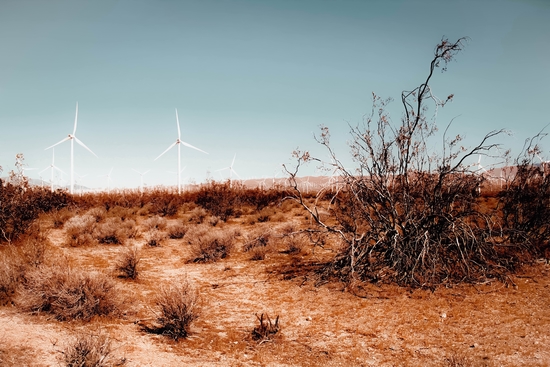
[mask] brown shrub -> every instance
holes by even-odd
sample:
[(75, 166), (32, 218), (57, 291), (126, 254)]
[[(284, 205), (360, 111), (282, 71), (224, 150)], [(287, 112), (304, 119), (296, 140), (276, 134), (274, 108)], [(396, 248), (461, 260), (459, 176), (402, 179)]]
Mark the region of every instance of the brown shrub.
[(189, 222), (197, 224), (202, 224), (208, 216), (208, 212), (204, 209), (200, 207), (197, 207), (190, 211)]
[(144, 221), (143, 224), (148, 231), (156, 229), (157, 230), (162, 230), (166, 229), (167, 225), (167, 220), (164, 218), (157, 215), (154, 216), (149, 218)]
[(27, 272), (25, 281), (19, 291), (16, 302), (23, 310), (34, 312), (45, 312), (51, 314), (56, 320), (67, 321), (79, 319), (88, 320), (95, 316), (117, 315), (120, 311), (121, 300), (114, 283), (107, 277), (100, 273), (91, 273), (80, 270), (74, 270), (64, 264), (52, 266), (42, 266)]
[(214, 262), (227, 257), (233, 249), (235, 245), (235, 239), (236, 235), (234, 231), (222, 230), (223, 229), (214, 230), (206, 225), (202, 225), (189, 230), (185, 237), (191, 246), (192, 257), (191, 261), (201, 263), (210, 262)]
[(15, 294), (17, 288), (23, 277), (25, 269), (24, 263), (16, 256), (14, 256), (11, 249), (2, 251), (0, 259), (0, 305), (4, 305), (10, 302)]
[(120, 277), (132, 279), (136, 279), (139, 273), (138, 269), (138, 265), (140, 260), (139, 251), (137, 247), (132, 247), (123, 251), (120, 256), (115, 266), (115, 270), (120, 273)]
[(253, 339), (262, 343), (267, 341), (271, 341), (273, 336), (279, 332), (279, 316), (277, 316), (274, 323), (269, 317), (268, 314), (263, 314), (262, 312), (261, 316), (256, 315), (257, 320), (259, 321), (259, 325), (253, 329), (252, 334)]
[(180, 283), (161, 288), (155, 302), (158, 309), (157, 320), (158, 325), (152, 326), (144, 326), (143, 329), (148, 332), (159, 334), (166, 335), (175, 340), (182, 338), (186, 338), (189, 334), (189, 329), (192, 322), (198, 318), (199, 314), (199, 294), (197, 289), (186, 279)]
[(161, 246), (168, 236), (166, 232), (158, 230), (159, 229), (154, 229), (149, 231), (146, 235), (146, 245), (153, 247)]
[(94, 230), (93, 235), (99, 243), (106, 244), (123, 244), (128, 237), (129, 231), (127, 227), (123, 226), (123, 223), (121, 219), (116, 217), (108, 217), (104, 222), (97, 224)]
[(86, 213), (86, 214), (91, 216), (94, 217), (95, 221), (98, 222), (102, 221), (106, 218), (107, 214), (107, 213), (106, 209), (102, 206), (98, 207), (96, 207), (89, 209)]
[(125, 359), (120, 359), (116, 360), (112, 355), (112, 344), (110, 338), (103, 334), (97, 334), (99, 335), (81, 333), (74, 336), (72, 341), (61, 351), (62, 355), (60, 361), (64, 366), (71, 367), (104, 367), (124, 364)]
[(88, 213), (83, 215), (78, 215), (73, 217), (66, 222), (64, 226), (65, 231), (68, 245), (74, 247), (82, 246), (86, 245), (90, 245), (94, 243), (94, 239), (92, 235), (96, 227), (96, 218)]
[(177, 222), (172, 224), (167, 227), (168, 236), (172, 239), (180, 239), (184, 237), (189, 228), (189, 226), (181, 222)]

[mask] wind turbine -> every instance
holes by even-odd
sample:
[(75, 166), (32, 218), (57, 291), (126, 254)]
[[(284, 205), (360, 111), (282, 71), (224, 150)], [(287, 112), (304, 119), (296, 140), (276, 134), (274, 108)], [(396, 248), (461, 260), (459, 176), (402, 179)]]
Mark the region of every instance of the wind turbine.
[(76, 173), (74, 174), (78, 177), (77, 178), (75, 181), (80, 190), (79, 191), (80, 196), (82, 196), (83, 188), (82, 183), (82, 179), (88, 175), (89, 174), (82, 175), (76, 174)]
[(49, 169), (51, 169), (51, 176), (50, 180), (51, 188), (51, 192), (55, 191), (54, 190), (53, 178), (54, 170), (58, 170), (59, 172), (64, 173), (63, 171), (56, 166), (55, 165), (55, 151), (56, 150), (52, 149), (52, 163), (47, 167), (39, 172), (39, 175), (45, 171)]
[(138, 173), (139, 175), (140, 173), (140, 192), (143, 193), (143, 176), (149, 172), (151, 170), (148, 170), (144, 172), (143, 173), (138, 171), (134, 169), (131, 169), (134, 171)]
[(112, 180), (111, 178), (111, 174), (113, 170), (113, 167), (112, 167), (108, 174), (99, 176), (100, 177), (105, 177), (107, 178), (108, 190), (108, 194), (110, 191), (110, 184)]
[(70, 193), (73, 194), (74, 188), (74, 141), (75, 141), (87, 150), (97, 157), (97, 155), (92, 151), (82, 142), (76, 137), (77, 122), (78, 112), (78, 101), (76, 104), (76, 111), (75, 115), (74, 128), (72, 134), (68, 134), (68, 136), (62, 140), (55, 144), (45, 149), (46, 150), (54, 147), (68, 140), (72, 141), (71, 142), (71, 155), (70, 188)]
[(206, 154), (208, 153), (181, 140), (181, 134), (177, 109), (175, 109), (177, 126), (178, 132), (178, 137), (175, 143), (171, 144), (166, 150), (155, 159), (155, 161), (167, 152), (174, 146), (177, 145), (178, 147), (178, 170), (177, 168), (178, 176), (178, 194), (181, 194), (181, 145), (183, 145), (193, 149), (197, 150)]
[(233, 168), (235, 162), (236, 156), (236, 152), (234, 156), (234, 157), (230, 166), (218, 170), (216, 171), (220, 172), (224, 170), (229, 170), (230, 174), (229, 175), (230, 184), (231, 184), (231, 180), (233, 172), (237, 177), (241, 178), (240, 176)]

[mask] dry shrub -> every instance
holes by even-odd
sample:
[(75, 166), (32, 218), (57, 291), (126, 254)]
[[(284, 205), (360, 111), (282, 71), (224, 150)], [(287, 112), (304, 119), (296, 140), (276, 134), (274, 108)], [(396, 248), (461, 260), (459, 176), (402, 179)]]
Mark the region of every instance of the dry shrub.
[(58, 210), (52, 210), (49, 214), (50, 217), (52, 221), (52, 224), (53, 228), (61, 228), (64, 224), (68, 220), (73, 216), (73, 214), (69, 208), (65, 207)]
[(168, 236), (166, 232), (158, 230), (159, 229), (154, 229), (149, 231), (146, 235), (146, 245), (153, 247), (161, 246), (161, 244), (165, 241)]
[(199, 317), (199, 294), (197, 289), (185, 278), (180, 284), (162, 287), (155, 301), (158, 311), (156, 320), (158, 325), (142, 327), (145, 331), (168, 336), (176, 341), (181, 338), (186, 338), (189, 334), (190, 324)]
[(64, 227), (67, 239), (67, 244), (73, 247), (75, 247), (93, 244), (94, 243), (94, 239), (92, 235), (96, 226), (96, 218), (89, 214), (87, 214), (74, 216), (65, 223)]
[(203, 208), (199, 207), (197, 207), (190, 211), (189, 222), (197, 224), (202, 224), (208, 216), (208, 212)]
[(204, 263), (209, 262), (214, 262), (227, 257), (233, 249), (235, 245), (236, 232), (232, 231), (219, 229), (215, 230), (205, 225), (203, 225), (190, 229), (186, 235), (186, 239), (191, 246), (192, 258), (192, 262)]
[(261, 343), (273, 340), (272, 337), (280, 331), (279, 322), (279, 316), (276, 317), (275, 322), (273, 322), (268, 315), (262, 313), (261, 316), (255, 315), (258, 321), (259, 321), (259, 325), (254, 328), (252, 332), (252, 338), (257, 341)]
[(90, 209), (85, 213), (95, 218), (93, 219), (97, 222), (103, 221), (106, 217), (107, 216), (107, 212), (105, 208), (103, 207), (95, 207)]
[(172, 224), (167, 227), (168, 236), (172, 239), (180, 239), (184, 237), (189, 228), (189, 226), (181, 222), (177, 222)]
[(140, 216), (148, 216), (152, 213), (151, 212), (153, 205), (150, 203), (148, 203), (146, 204), (138, 210), (136, 214)]
[(15, 294), (17, 288), (23, 277), (25, 269), (24, 264), (18, 256), (14, 256), (13, 250), (10, 248), (2, 251), (0, 259), (0, 305), (4, 305), (10, 302)]
[(167, 225), (167, 220), (164, 218), (157, 215), (146, 219), (143, 223), (143, 224), (148, 231), (155, 230), (162, 230), (166, 229)]
[(266, 256), (269, 251), (269, 246), (271, 242), (272, 236), (271, 231), (260, 228), (255, 230), (248, 235), (245, 243), (243, 247), (243, 251), (251, 253), (251, 260), (264, 260)]
[(125, 359), (115, 359), (112, 355), (112, 344), (109, 337), (101, 333), (97, 335), (80, 333), (74, 336), (72, 341), (61, 351), (62, 355), (60, 361), (64, 366), (71, 367), (104, 367), (124, 364)]
[(122, 220), (116, 217), (108, 217), (104, 222), (97, 224), (94, 230), (93, 235), (99, 243), (106, 244), (123, 244), (128, 237), (130, 231), (128, 227), (124, 226)]
[(137, 226), (135, 220), (131, 219), (127, 219), (122, 222), (121, 227), (125, 237), (133, 239), (138, 237), (140, 234), (139, 228)]
[(26, 311), (37, 312), (45, 312), (50, 314), (56, 319), (62, 321), (69, 321), (79, 319), (87, 321), (96, 316), (117, 315), (120, 311), (121, 302), (119, 293), (112, 280), (100, 273), (86, 272), (80, 269), (74, 270), (66, 265), (61, 264), (53, 266), (41, 266), (26, 273), (25, 279), (18, 293), (16, 304)]
[(446, 365), (450, 367), (466, 367), (473, 366), (473, 363), (467, 358), (461, 355), (454, 354), (454, 355), (445, 358)]
[(131, 279), (136, 279), (139, 273), (138, 268), (140, 257), (138, 248), (134, 246), (135, 247), (128, 248), (122, 252), (115, 266), (115, 270), (120, 273), (120, 277)]
[(137, 210), (133, 208), (129, 208), (116, 205), (108, 210), (107, 215), (109, 217), (117, 217), (121, 219), (123, 221), (127, 221), (125, 220), (130, 219), (135, 216)]

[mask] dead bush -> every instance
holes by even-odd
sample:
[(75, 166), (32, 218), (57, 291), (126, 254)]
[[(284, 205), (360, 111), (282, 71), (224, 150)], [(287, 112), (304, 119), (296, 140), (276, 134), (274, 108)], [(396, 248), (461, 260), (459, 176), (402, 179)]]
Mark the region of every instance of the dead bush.
[(92, 216), (96, 222), (100, 222), (104, 220), (106, 218), (107, 214), (107, 212), (105, 208), (103, 207), (95, 207), (90, 209), (85, 213), (88, 215)]
[(24, 310), (32, 312), (44, 312), (50, 314), (59, 321), (68, 321), (80, 319), (86, 321), (95, 316), (117, 315), (120, 311), (121, 303), (120, 295), (112, 280), (100, 273), (86, 272), (80, 269), (74, 270), (66, 265), (59, 264), (52, 266), (41, 266), (26, 273), (25, 280), (19, 290), (16, 299), (16, 304)]
[(189, 218), (189, 222), (196, 224), (202, 224), (209, 215), (207, 211), (203, 208), (199, 207), (195, 207), (190, 213)]
[(120, 274), (120, 277), (131, 279), (136, 279), (139, 273), (138, 268), (140, 257), (138, 248), (134, 246), (135, 247), (128, 248), (122, 252), (115, 266), (115, 270)]
[(145, 237), (146, 237), (146, 245), (153, 247), (161, 246), (168, 236), (166, 232), (158, 230), (159, 229), (153, 229), (148, 232)]
[(73, 215), (72, 211), (69, 208), (65, 207), (58, 210), (52, 210), (49, 214), (50, 217), (52, 221), (52, 227), (55, 228), (59, 228), (63, 226), (66, 221), (70, 219)]
[(146, 219), (143, 223), (144, 227), (149, 231), (154, 230), (162, 230), (166, 229), (167, 225), (167, 220), (164, 218), (157, 215)]
[(170, 224), (167, 228), (167, 232), (169, 237), (172, 239), (180, 239), (184, 237), (189, 228), (189, 226), (181, 222), (177, 222), (177, 223)]
[(65, 223), (64, 227), (68, 245), (74, 247), (82, 246), (86, 245), (90, 245), (94, 243), (94, 239), (92, 235), (94, 232), (96, 225), (96, 218), (89, 214), (87, 214), (74, 216)]
[(218, 229), (214, 230), (207, 226), (199, 226), (187, 232), (186, 237), (187, 241), (191, 246), (192, 260), (190, 261), (199, 263), (214, 262), (227, 257), (233, 249), (235, 245), (235, 238), (236, 236), (234, 231)]
[(64, 366), (71, 367), (106, 367), (116, 365), (121, 365), (125, 362), (122, 360), (115, 361), (112, 355), (112, 347), (110, 338), (104, 334), (97, 334), (99, 335), (81, 333), (74, 336), (72, 340), (61, 352), (62, 356), (59, 360)]
[(128, 237), (130, 231), (128, 227), (124, 226), (122, 220), (117, 217), (107, 217), (104, 222), (97, 224), (94, 230), (93, 235), (98, 242), (102, 244), (123, 244)]
[(182, 338), (186, 338), (189, 334), (191, 323), (199, 317), (199, 294), (197, 289), (185, 278), (181, 283), (174, 285), (166, 286), (161, 288), (156, 298), (155, 303), (158, 310), (156, 314), (157, 325), (151, 326), (143, 326), (144, 331), (168, 336), (176, 341)]
[(15, 294), (16, 290), (24, 275), (25, 269), (24, 263), (16, 256), (14, 256), (11, 249), (7, 249), (2, 251), (0, 259), (0, 305), (6, 305), (11, 301)]
[(273, 340), (272, 338), (278, 333), (280, 329), (279, 324), (279, 316), (276, 317), (275, 322), (273, 322), (268, 315), (262, 313), (261, 316), (255, 315), (259, 323), (259, 325), (254, 328), (252, 332), (252, 338), (257, 341), (261, 343)]

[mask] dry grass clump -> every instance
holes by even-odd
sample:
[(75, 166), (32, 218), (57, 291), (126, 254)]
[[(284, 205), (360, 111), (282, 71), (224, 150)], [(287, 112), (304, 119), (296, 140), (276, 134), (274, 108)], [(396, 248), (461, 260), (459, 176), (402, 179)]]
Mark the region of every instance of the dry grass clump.
[(204, 263), (209, 262), (214, 262), (227, 257), (234, 248), (236, 233), (235, 231), (219, 229), (214, 230), (210, 227), (205, 225), (197, 226), (189, 230), (185, 237), (191, 246), (192, 262)]
[(131, 279), (136, 279), (139, 273), (138, 269), (138, 265), (140, 261), (140, 256), (138, 248), (134, 246), (135, 247), (128, 248), (122, 252), (115, 266), (115, 270), (120, 274), (120, 277)]
[(13, 297), (20, 282), (24, 274), (24, 265), (20, 258), (13, 255), (12, 251), (2, 251), (0, 259), (0, 305), (4, 305), (10, 302)]
[(274, 323), (266, 313), (265, 318), (262, 312), (261, 316), (255, 315), (258, 321), (259, 321), (259, 325), (254, 328), (252, 332), (252, 338), (257, 341), (261, 343), (273, 340), (273, 336), (277, 334), (280, 330), (279, 323), (279, 315), (276, 318)]
[(88, 321), (95, 316), (102, 316), (115, 315), (119, 313), (121, 304), (120, 296), (112, 280), (100, 273), (92, 273), (81, 270), (74, 270), (65, 265), (57, 265), (53, 266), (42, 266), (26, 273), (25, 278), (15, 303), (25, 310), (33, 312), (45, 312), (50, 314), (59, 321), (67, 321), (79, 319)]
[(264, 260), (266, 256), (269, 251), (269, 247), (272, 236), (271, 231), (259, 228), (255, 230), (248, 235), (245, 243), (243, 247), (243, 251), (251, 253), (251, 260)]
[(74, 247), (82, 246), (86, 245), (90, 245), (94, 243), (94, 239), (92, 235), (94, 232), (97, 222), (96, 217), (90, 214), (86, 214), (82, 215), (77, 215), (71, 218), (65, 223), (64, 227), (66, 235), (68, 245)]
[(145, 235), (146, 241), (146, 245), (152, 247), (156, 247), (161, 246), (163, 242), (167, 239), (168, 235), (166, 232), (155, 229), (154, 229), (150, 231)]
[(52, 210), (49, 214), (50, 217), (52, 221), (52, 224), (53, 228), (59, 228), (63, 226), (66, 221), (70, 219), (73, 215), (69, 208), (65, 207), (58, 210)]
[(123, 223), (121, 219), (117, 217), (108, 217), (104, 222), (97, 224), (94, 230), (93, 235), (99, 243), (106, 244), (123, 244), (128, 237), (131, 231), (127, 225), (123, 225)]
[(103, 207), (96, 207), (89, 209), (86, 213), (86, 214), (91, 216), (94, 217), (94, 218), (96, 222), (99, 222), (105, 219), (107, 215), (107, 212), (105, 208)]
[(30, 234), (26, 235), (19, 240), (18, 244), (14, 244), (0, 249), (0, 306), (10, 302), (14, 296), (19, 285), (25, 278), (25, 274), (29, 269), (41, 265), (44, 261), (49, 242), (45, 232), (39, 232), (32, 230)]
[(120, 359), (116, 360), (112, 355), (112, 344), (110, 338), (103, 334), (94, 335), (92, 334), (77, 334), (69, 344), (61, 351), (62, 355), (60, 359), (60, 363), (65, 366), (70, 367), (98, 367), (119, 366), (125, 364), (125, 359)]
[(181, 222), (176, 223), (171, 224), (167, 227), (167, 231), (168, 235), (171, 239), (180, 239), (184, 237), (187, 232), (189, 228), (189, 226)]
[(168, 336), (176, 341), (181, 338), (186, 338), (189, 334), (191, 323), (199, 317), (199, 294), (197, 289), (186, 278), (180, 283), (175, 285), (171, 285), (161, 288), (156, 298), (155, 303), (158, 309), (157, 320), (158, 325), (150, 326), (143, 326), (144, 331)]
[(167, 226), (167, 220), (164, 218), (157, 215), (156, 215), (149, 218), (142, 222), (147, 231), (155, 230), (165, 230)]
[(196, 207), (190, 211), (189, 216), (189, 222), (191, 223), (198, 224), (202, 224), (209, 215), (206, 209), (205, 209), (201, 207)]

